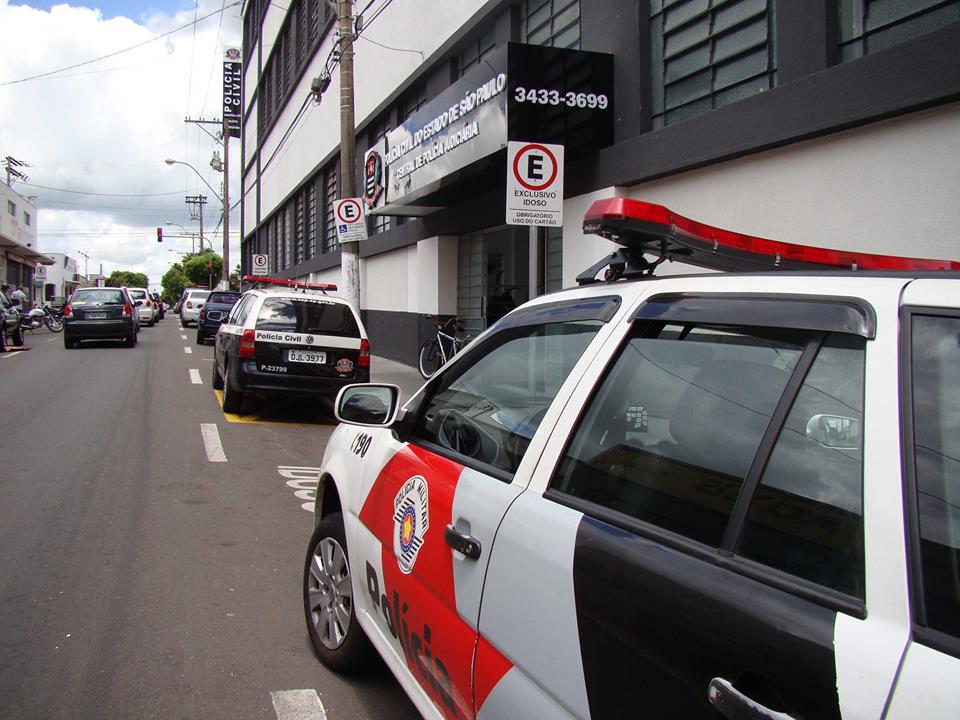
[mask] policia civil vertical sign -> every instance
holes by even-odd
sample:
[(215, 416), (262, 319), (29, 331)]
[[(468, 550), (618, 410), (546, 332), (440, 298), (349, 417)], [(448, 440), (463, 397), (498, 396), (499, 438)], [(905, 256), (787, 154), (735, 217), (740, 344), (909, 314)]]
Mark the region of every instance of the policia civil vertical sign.
[(229, 47), (224, 49), (223, 76), (223, 117), (226, 121), (230, 137), (240, 138), (241, 118), (242, 113), (241, 106), (241, 98), (242, 66), (240, 49), (235, 47)]
[(563, 193), (563, 145), (509, 141), (507, 157), (506, 200), (506, 223), (511, 225), (562, 227)]

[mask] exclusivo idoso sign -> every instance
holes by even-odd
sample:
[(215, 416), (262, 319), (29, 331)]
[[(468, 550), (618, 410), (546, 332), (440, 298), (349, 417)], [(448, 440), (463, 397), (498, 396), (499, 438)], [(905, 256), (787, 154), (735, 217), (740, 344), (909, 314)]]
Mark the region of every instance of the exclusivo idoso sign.
[(510, 141), (508, 145), (506, 189), (506, 223), (512, 225), (562, 227), (563, 195), (563, 165), (564, 145)]

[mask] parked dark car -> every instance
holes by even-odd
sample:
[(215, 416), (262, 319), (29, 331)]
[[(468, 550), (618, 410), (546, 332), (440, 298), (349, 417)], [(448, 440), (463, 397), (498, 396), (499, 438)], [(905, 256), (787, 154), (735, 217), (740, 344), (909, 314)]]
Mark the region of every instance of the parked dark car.
[(214, 337), (223, 321), (241, 296), (241, 292), (225, 291), (213, 291), (209, 296), (200, 310), (197, 323), (196, 343), (201, 344)]
[(158, 320), (162, 320), (165, 316), (165, 305), (160, 295), (161, 294), (155, 291), (152, 295), (154, 302), (155, 302), (159, 312), (158, 316)]
[(134, 302), (125, 288), (81, 288), (75, 291), (64, 308), (64, 327), (63, 336), (65, 349), (76, 348), (82, 340), (95, 340), (114, 339), (121, 340), (127, 348), (136, 345), (139, 328), (138, 314), (135, 309), (141, 301)]

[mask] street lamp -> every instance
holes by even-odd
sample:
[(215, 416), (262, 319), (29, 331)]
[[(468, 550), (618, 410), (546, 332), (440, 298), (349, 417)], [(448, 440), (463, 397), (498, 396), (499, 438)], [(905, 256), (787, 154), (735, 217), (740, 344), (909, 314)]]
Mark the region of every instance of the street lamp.
[[(175, 225), (181, 229), (185, 235), (190, 236), (192, 241), (192, 251), (196, 250), (193, 244), (194, 238), (198, 237), (198, 234), (190, 231), (178, 223), (170, 221), (165, 221), (165, 225), (168, 226)], [(200, 236), (201, 254), (204, 249), (203, 241), (205, 240), (209, 245), (212, 252), (212, 242), (210, 239), (206, 239), (201, 235)]]
[[(223, 208), (223, 259), (222, 276), (225, 286), (229, 287), (229, 269), (228, 265), (229, 251), (229, 237), (228, 233), (229, 223), (228, 218), (229, 212), (229, 208), (224, 198), (218, 193), (213, 188), (196, 168), (189, 163), (168, 158), (164, 161), (168, 165), (180, 164), (189, 167), (202, 181), (206, 185), (213, 195), (221, 204)], [(201, 251), (203, 239), (201, 234)]]

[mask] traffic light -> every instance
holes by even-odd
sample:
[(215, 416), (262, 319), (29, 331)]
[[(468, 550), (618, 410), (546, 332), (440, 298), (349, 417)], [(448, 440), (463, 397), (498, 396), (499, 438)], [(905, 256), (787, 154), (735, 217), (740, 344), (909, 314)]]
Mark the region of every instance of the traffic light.
[(162, 243), (163, 239), (163, 231), (162, 227), (158, 227), (156, 228), (157, 232), (157, 241)]

